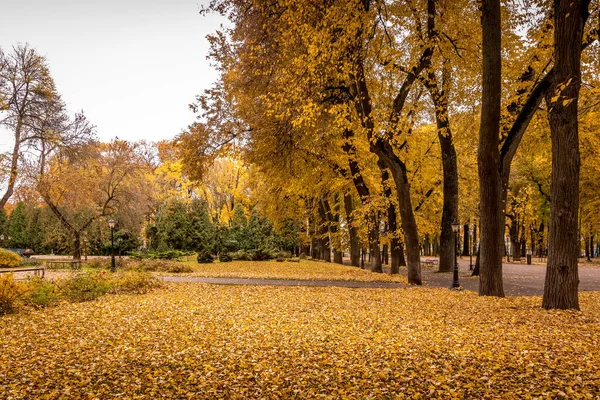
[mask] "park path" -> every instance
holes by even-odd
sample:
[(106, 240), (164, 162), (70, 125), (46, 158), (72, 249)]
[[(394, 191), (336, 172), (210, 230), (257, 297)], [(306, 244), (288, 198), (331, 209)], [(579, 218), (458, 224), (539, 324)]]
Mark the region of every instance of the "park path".
[[(328, 280), (300, 280), (278, 279), (234, 278), (221, 278), (174, 276), (165, 276), (160, 279), (169, 282), (196, 282), (212, 284), (237, 285), (301, 286), (322, 287), (369, 288), (406, 288), (411, 286), (401, 283)], [(546, 266), (537, 264), (531, 265), (511, 263), (503, 263), (504, 288), (506, 296), (543, 296), (543, 291)], [(579, 266), (579, 273), (580, 282), (579, 291), (600, 291), (600, 266)], [(435, 267), (423, 267), (422, 274), (424, 287), (448, 288), (452, 283), (452, 273), (437, 273)], [(477, 292), (479, 283), (478, 277), (471, 277), (469, 269), (469, 259), (459, 261), (459, 271), (460, 283), (463, 289)], [(406, 274), (406, 269), (402, 268), (400, 272)]]

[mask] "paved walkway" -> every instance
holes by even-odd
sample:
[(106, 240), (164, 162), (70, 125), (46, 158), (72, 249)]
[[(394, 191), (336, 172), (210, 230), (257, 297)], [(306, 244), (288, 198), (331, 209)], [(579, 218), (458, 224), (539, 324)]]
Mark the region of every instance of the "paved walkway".
[[(409, 286), (401, 283), (316, 280), (255, 279), (235, 278), (211, 278), (176, 276), (166, 276), (161, 279), (170, 282), (198, 282), (215, 284), (240, 285), (306, 286), (319, 287), (375, 288), (405, 288)], [(504, 293), (509, 296), (539, 296), (543, 294), (546, 266), (542, 265), (532, 265), (509, 263), (503, 263)], [(580, 282), (579, 291), (600, 291), (600, 267), (594, 266), (579, 266), (579, 273)], [(440, 273), (436, 272), (437, 267), (424, 266), (422, 271), (423, 287), (450, 287), (452, 283), (452, 273)], [(459, 261), (459, 270), (460, 284), (465, 290), (478, 291), (479, 279), (471, 276), (469, 269), (469, 259)], [(406, 269), (402, 268), (400, 272), (406, 274)]]
[[(505, 294), (511, 296), (525, 295), (530, 296), (538, 296), (543, 295), (546, 267), (545, 265), (532, 265), (509, 263), (503, 263), (503, 279)], [(580, 282), (579, 291), (600, 291), (600, 267), (592, 266), (580, 266), (578, 270)], [(432, 268), (426, 267), (423, 271), (424, 286), (437, 287), (450, 287), (452, 283), (452, 273), (438, 273)], [(471, 277), (471, 271), (469, 271), (469, 259), (465, 260), (459, 260), (459, 273), (460, 283), (463, 288), (467, 290), (478, 291), (479, 281), (478, 277)]]

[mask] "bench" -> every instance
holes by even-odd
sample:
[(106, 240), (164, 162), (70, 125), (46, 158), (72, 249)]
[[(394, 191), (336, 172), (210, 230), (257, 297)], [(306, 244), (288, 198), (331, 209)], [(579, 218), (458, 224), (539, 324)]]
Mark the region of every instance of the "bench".
[(40, 272), (41, 274), (42, 279), (43, 278), (45, 274), (45, 267), (41, 266), (37, 267), (30, 267), (16, 268), (4, 269), (0, 269), (0, 274), (5, 273), (26, 272), (34, 272), (35, 277), (36, 276), (40, 276)]
[(427, 259), (423, 261), (423, 265), (424, 264), (431, 266), (438, 265), (438, 260), (436, 259)]
[(82, 266), (81, 260), (47, 260), (46, 262), (46, 266), (50, 269), (66, 269), (77, 269), (81, 269), (81, 264)]

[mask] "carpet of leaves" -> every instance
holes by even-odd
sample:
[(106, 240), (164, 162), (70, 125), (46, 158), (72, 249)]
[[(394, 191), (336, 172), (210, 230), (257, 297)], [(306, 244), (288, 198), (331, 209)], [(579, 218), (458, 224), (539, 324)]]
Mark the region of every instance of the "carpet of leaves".
[(286, 279), (297, 280), (301, 279), (312, 280), (360, 281), (369, 282), (392, 282), (407, 283), (406, 275), (393, 275), (369, 272), (369, 270), (332, 263), (308, 260), (302, 260), (298, 262), (256, 261), (237, 261), (221, 263), (201, 264), (194, 262), (187, 262), (195, 272), (188, 274), (177, 274), (190, 276), (203, 277), (246, 278), (269, 279)]
[(233, 286), (222, 286), (188, 283), (171, 285), (144, 295), (113, 295), (93, 302), (62, 305), (56, 308), (0, 317), (0, 397), (5, 399), (86, 398), (358, 398), (598, 398), (600, 393), (600, 292), (581, 294), (582, 312), (541, 310), (539, 297), (499, 299), (481, 298), (471, 292), (451, 292), (446, 289), (369, 289)]

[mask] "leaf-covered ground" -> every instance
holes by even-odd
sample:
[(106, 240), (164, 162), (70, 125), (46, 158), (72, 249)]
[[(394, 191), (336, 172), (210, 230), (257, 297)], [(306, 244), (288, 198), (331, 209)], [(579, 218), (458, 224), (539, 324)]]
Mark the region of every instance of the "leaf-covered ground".
[(481, 298), (470, 292), (451, 292), (446, 289), (368, 289), (236, 286), (218, 286), (199, 284), (172, 284), (147, 295), (110, 295), (93, 302), (62, 305), (56, 308), (0, 317), (0, 393), (2, 398), (232, 398), (503, 398), (597, 398), (600, 394), (600, 293), (583, 293), (580, 298), (584, 312), (541, 311), (539, 297), (501, 299)]
[(294, 279), (323, 280), (337, 280), (375, 282), (394, 282), (407, 283), (405, 275), (394, 275), (375, 273), (359, 268), (318, 261), (301, 260), (300, 262), (252, 261), (237, 261), (221, 263), (201, 264), (194, 262), (187, 262), (195, 271), (189, 274), (178, 274), (185, 275), (203, 277), (253, 278), (268, 279)]

